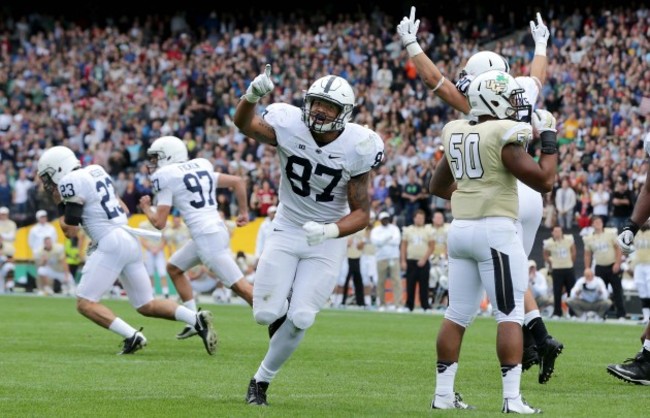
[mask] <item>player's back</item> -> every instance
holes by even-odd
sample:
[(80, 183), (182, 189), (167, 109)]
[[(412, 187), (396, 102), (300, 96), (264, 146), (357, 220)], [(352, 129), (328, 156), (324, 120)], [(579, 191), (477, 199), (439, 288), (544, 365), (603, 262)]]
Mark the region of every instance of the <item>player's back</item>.
[(92, 241), (98, 241), (116, 227), (127, 224), (127, 217), (116, 195), (111, 178), (100, 165), (92, 165), (70, 172), (59, 181), (59, 188), (63, 199), (67, 202), (83, 203), (82, 224)]
[(476, 123), (465, 120), (456, 120), (445, 125), (442, 133), (445, 155), (458, 186), (451, 199), (453, 218), (458, 219), (476, 219), (486, 217), (502, 216), (518, 219), (518, 198), (516, 177), (507, 170), (502, 161), (502, 148), (508, 144), (525, 145), (532, 135), (530, 124), (509, 120), (491, 120), (480, 123)]
[(172, 206), (179, 211), (185, 223), (193, 236), (201, 234), (217, 232), (224, 227), (217, 210), (216, 190), (218, 181), (218, 176), (209, 160), (198, 158), (185, 162), (172, 164), (159, 168), (152, 176), (152, 183), (155, 191), (158, 195), (158, 205), (165, 194), (170, 193)]
[(337, 221), (350, 212), (347, 197), (347, 184), (351, 178), (367, 172), (380, 163), (383, 157), (383, 141), (374, 131), (353, 123), (347, 123), (344, 130), (336, 140), (326, 144), (318, 144), (314, 139), (311, 132), (303, 122), (301, 109), (287, 104), (277, 103), (269, 106), (264, 116), (265, 120), (273, 126), (278, 143), (278, 153), (283, 174), (279, 192), (280, 203), (274, 223), (279, 224), (286, 222), (295, 225), (301, 225), (309, 221), (328, 223)]

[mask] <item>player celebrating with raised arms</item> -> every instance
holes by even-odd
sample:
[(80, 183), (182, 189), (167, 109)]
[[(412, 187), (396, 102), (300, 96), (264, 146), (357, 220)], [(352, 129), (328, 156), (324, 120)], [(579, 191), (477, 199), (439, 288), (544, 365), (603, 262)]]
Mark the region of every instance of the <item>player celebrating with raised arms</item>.
[[(279, 192), (279, 206), (273, 222), (273, 230), (268, 237), (258, 264), (253, 293), (253, 313), (258, 324), (268, 325), (271, 338), (267, 354), (249, 384), (246, 400), (249, 404), (266, 405), (266, 392), (269, 384), (298, 346), (308, 328), (312, 326), (318, 313), (328, 300), (335, 286), (346, 252), (347, 240), (340, 239), (365, 228), (369, 223), (370, 203), (368, 192), (370, 170), (380, 164), (383, 158), (383, 141), (374, 131), (350, 122), (355, 103), (355, 95), (347, 80), (335, 75), (327, 75), (316, 80), (306, 92), (302, 109), (285, 103), (269, 104), (262, 116), (255, 113), (255, 105), (263, 97), (272, 92), (271, 67), (267, 64), (265, 71), (253, 80), (238, 105), (234, 117), (234, 122), (243, 133), (260, 142), (276, 147), (282, 171)], [(292, 291), (291, 300), (287, 310), (284, 304)]]
[[(116, 194), (110, 177), (100, 165), (91, 165), (83, 168), (74, 153), (68, 147), (56, 146), (45, 151), (38, 161), (38, 174), (46, 188), (58, 205), (60, 214), (59, 222), (66, 237), (78, 237), (79, 228), (83, 228), (92, 241), (77, 289), (77, 310), (91, 321), (124, 337), (123, 348), (119, 354), (131, 354), (146, 346), (147, 340), (145, 336), (116, 315), (107, 307), (100, 303), (101, 296), (111, 289), (119, 275), (132, 306), (142, 315), (184, 322), (195, 329), (204, 341), (207, 348), (212, 337), (211, 313), (207, 311), (196, 313), (170, 300), (155, 300), (149, 276), (143, 262), (141, 245), (135, 235), (144, 235), (148, 232), (127, 227), (126, 207)], [(149, 233), (149, 238), (158, 235)]]

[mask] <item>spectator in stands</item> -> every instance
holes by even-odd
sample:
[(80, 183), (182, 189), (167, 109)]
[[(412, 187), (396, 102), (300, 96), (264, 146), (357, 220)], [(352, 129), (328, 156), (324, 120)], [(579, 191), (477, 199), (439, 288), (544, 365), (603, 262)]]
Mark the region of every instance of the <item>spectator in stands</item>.
[(558, 213), (557, 216), (559, 226), (565, 230), (569, 230), (573, 227), (574, 212), (577, 201), (575, 191), (570, 186), (568, 178), (563, 178), (561, 184), (561, 188), (556, 191), (555, 204)]
[(30, 228), (28, 235), (28, 244), (34, 257), (43, 245), (45, 238), (50, 237), (53, 243), (58, 241), (58, 235), (56, 229), (48, 221), (47, 212), (44, 210), (40, 210), (36, 212), (37, 223)]
[(0, 208), (0, 236), (2, 236), (4, 242), (9, 243), (14, 243), (16, 235), (17, 227), (15, 222), (9, 218), (10, 210), (4, 206)]
[[(591, 205), (593, 209), (593, 215), (601, 217), (604, 225), (605, 227), (609, 218), (609, 212), (610, 194), (605, 188), (605, 183), (600, 183), (596, 185), (595, 189), (591, 195)], [(598, 275), (598, 272), (595, 273)]]
[(594, 314), (593, 319), (600, 321), (605, 320), (605, 315), (612, 303), (609, 299), (607, 288), (603, 280), (599, 277), (595, 277), (593, 271), (589, 268), (585, 268), (583, 276), (577, 280), (575, 284), (570, 291), (570, 296), (567, 300), (567, 305), (574, 311), (576, 316), (582, 320), (587, 320), (590, 312)]
[(12, 203), (13, 193), (12, 188), (8, 181), (7, 176), (3, 173), (0, 172), (0, 206), (5, 207), (9, 207)]
[(33, 181), (27, 177), (27, 172), (23, 169), (19, 171), (19, 176), (14, 185), (13, 203), (17, 212), (22, 214), (26, 213), (27, 209), (28, 193), (30, 189), (33, 185)]
[[(377, 216), (381, 224), (372, 229), (370, 237), (371, 243), (376, 247), (377, 275), (377, 297), (379, 301), (377, 304), (379, 310), (383, 311), (387, 309), (394, 310), (402, 304), (402, 289), (400, 265), (400, 253), (401, 233), (398, 227), (391, 222), (391, 215), (387, 212), (382, 212)], [(387, 304), (386, 297), (386, 289), (385, 284), (387, 280), (391, 280), (391, 285), (393, 300), (392, 304)]]
[(619, 233), (622, 230), (625, 220), (631, 217), (633, 205), (633, 194), (628, 188), (626, 182), (621, 179), (619, 179), (616, 183), (614, 192), (612, 194), (612, 198), (611, 202), (612, 208), (612, 215), (611, 222), (612, 226), (616, 228)]

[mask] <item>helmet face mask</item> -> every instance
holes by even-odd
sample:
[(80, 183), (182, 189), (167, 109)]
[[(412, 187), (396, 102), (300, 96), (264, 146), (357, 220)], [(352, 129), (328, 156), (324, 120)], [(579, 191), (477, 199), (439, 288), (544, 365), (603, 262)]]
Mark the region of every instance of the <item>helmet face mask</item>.
[(188, 161), (188, 155), (187, 148), (181, 139), (173, 136), (164, 136), (155, 140), (147, 151), (147, 161), (146, 165), (150, 175), (158, 169), (164, 166), (174, 163), (180, 163)]
[[(303, 113), (303, 121), (312, 132), (319, 133), (323, 133), (335, 131), (342, 131), (345, 127), (346, 123), (350, 121), (355, 102), (354, 92), (348, 82), (344, 79), (338, 76), (328, 75), (317, 80), (312, 84), (304, 96)], [(319, 101), (323, 102), (326, 107), (329, 103), (339, 109), (338, 113), (334, 118), (330, 118), (323, 110), (315, 112), (314, 103)]]
[(493, 70), (479, 75), (471, 82), (467, 94), (471, 109), (469, 113), (473, 116), (491, 116), (498, 119), (510, 119), (520, 121), (530, 120), (532, 107), (528, 102), (526, 98), (524, 89), (517, 84), (513, 77), (503, 71)]
[(56, 146), (49, 149), (39, 158), (38, 165), (38, 177), (42, 180), (44, 187), (47, 191), (52, 191), (59, 183), (64, 176), (76, 169), (81, 167), (80, 161), (69, 148), (62, 146)]

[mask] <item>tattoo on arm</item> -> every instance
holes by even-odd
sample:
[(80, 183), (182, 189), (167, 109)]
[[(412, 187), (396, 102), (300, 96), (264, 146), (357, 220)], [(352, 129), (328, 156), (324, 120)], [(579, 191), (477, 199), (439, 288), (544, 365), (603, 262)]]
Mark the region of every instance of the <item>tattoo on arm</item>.
[(277, 141), (274, 128), (269, 124), (261, 117), (256, 117), (254, 126), (253, 131), (251, 136), (256, 140), (263, 143), (273, 145), (277, 145)]
[(348, 202), (351, 210), (353, 211), (359, 209), (369, 212), (370, 208), (370, 200), (368, 191), (369, 179), (369, 172), (350, 179), (348, 183)]

